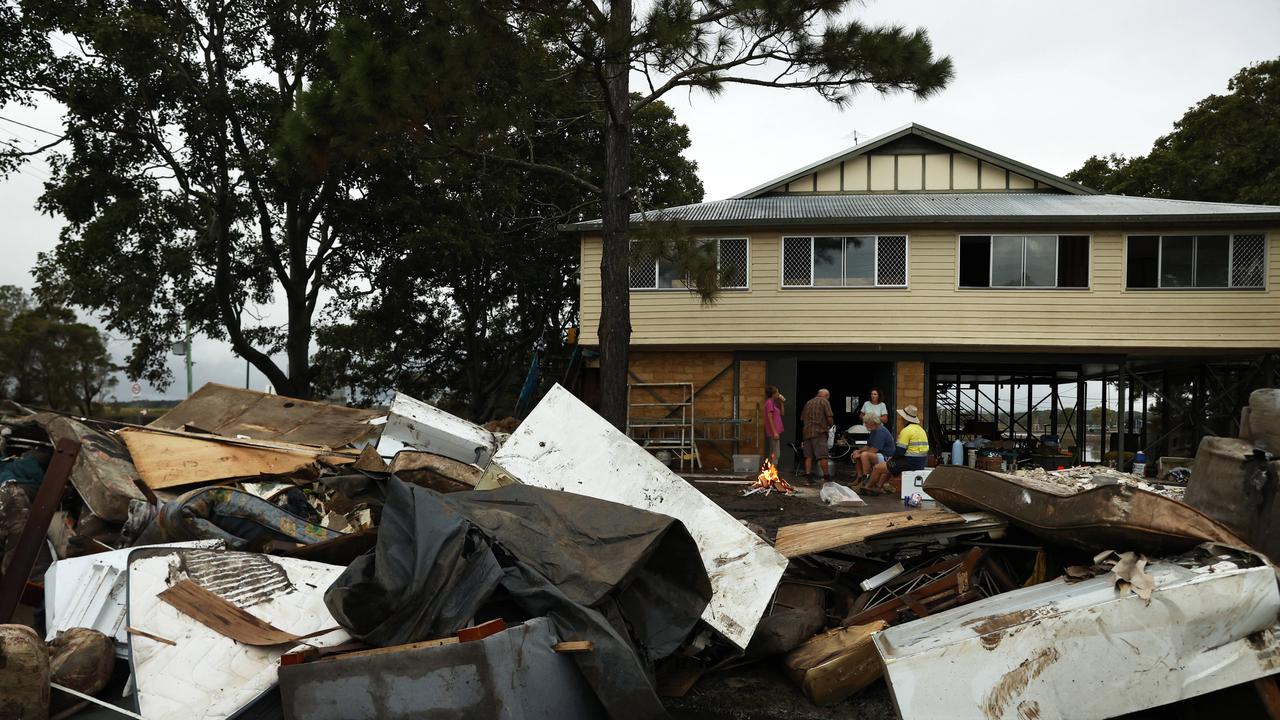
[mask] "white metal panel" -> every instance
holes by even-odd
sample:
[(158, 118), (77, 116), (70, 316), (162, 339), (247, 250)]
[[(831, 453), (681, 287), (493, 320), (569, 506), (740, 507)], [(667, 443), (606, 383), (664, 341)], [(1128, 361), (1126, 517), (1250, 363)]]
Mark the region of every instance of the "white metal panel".
[(875, 639), (896, 704), (903, 720), (938, 718), (997, 720), (1036, 717), (1042, 720), (1107, 718), (1192, 697), (1280, 671), (1280, 628), (1277, 623), (1280, 601), (1275, 572), (1268, 566), (1240, 569), (1230, 562), (1193, 570), (1162, 561), (1146, 568), (1158, 583), (1150, 606), (1134, 594), (1117, 592), (1109, 575), (1069, 585), (1060, 579), (993, 597), (882, 631)]
[(747, 645), (789, 561), (752, 532), (559, 385), (554, 386), (493, 458), (495, 463), (515, 479), (529, 485), (576, 493), (665, 514), (682, 521), (699, 547), (714, 593), (702, 619), (741, 649)]
[(414, 450), (427, 451), (466, 463), (485, 466), (497, 448), (497, 442), (494, 434), (475, 424), (402, 393), (396, 393), (391, 404), (388, 417), (377, 446), (378, 453), (385, 457), (393, 456), (401, 450)]
[[(168, 587), (179, 566), (188, 565), (203, 556), (188, 555), (180, 561), (182, 550), (171, 554), (133, 559), (129, 564), (128, 597), (130, 625), (175, 642), (173, 646), (138, 635), (130, 637), (131, 660), (139, 712), (149, 720), (211, 720), (229, 717), (276, 685), (279, 656), (291, 649), (288, 645), (263, 647), (243, 645), (219, 633), (156, 597)], [(326, 589), (346, 568), (292, 558), (270, 557), (284, 570), (292, 587), (281, 589), (270, 598), (254, 600), (251, 614), (283, 630), (303, 635), (338, 625), (322, 600)], [(350, 640), (345, 630), (337, 630), (306, 641), (308, 645), (329, 646)], [(224, 555), (253, 555), (229, 552)]]

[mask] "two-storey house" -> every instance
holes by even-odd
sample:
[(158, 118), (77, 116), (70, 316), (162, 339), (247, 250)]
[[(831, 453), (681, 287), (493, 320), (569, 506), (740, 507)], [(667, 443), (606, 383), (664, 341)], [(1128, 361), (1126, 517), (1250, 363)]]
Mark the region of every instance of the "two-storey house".
[[(704, 305), (660, 259), (631, 266), (632, 379), (636, 382), (689, 382), (696, 388), (696, 412), (703, 417), (754, 417), (766, 383), (778, 386), (788, 399), (786, 441), (792, 440), (800, 407), (820, 387), (829, 388), (841, 426), (854, 424), (856, 405), (873, 386), (881, 389), (892, 408), (917, 405), (940, 443), (964, 429), (966, 410), (993, 409), (1016, 433), (1036, 433), (1026, 408), (1053, 406), (1052, 430), (1077, 445), (1091, 432), (1083, 412), (1060, 418), (1059, 387), (1084, 389), (1087, 380), (1117, 380), (1121, 408), (1150, 405), (1160, 383), (1181, 382), (1176, 371), (1203, 361), (1240, 358), (1253, 362), (1280, 349), (1280, 276), (1271, 260), (1280, 227), (1280, 207), (1194, 202), (1100, 194), (1088, 188), (919, 125), (911, 125), (799, 169), (729, 199), (663, 209), (652, 216), (681, 222), (699, 237), (717, 243), (725, 284), (716, 302)], [(600, 315), (599, 268), (601, 241), (597, 222), (572, 226), (581, 238), (581, 339), (593, 343)], [(1213, 394), (1202, 379), (1195, 392)], [(746, 432), (739, 449), (754, 448)]]

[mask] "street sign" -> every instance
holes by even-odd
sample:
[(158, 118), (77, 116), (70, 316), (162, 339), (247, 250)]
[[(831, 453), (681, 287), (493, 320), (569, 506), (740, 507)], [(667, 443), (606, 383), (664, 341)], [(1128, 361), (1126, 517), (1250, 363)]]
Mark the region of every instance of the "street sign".
[(141, 396), (142, 391), (142, 387), (140, 383), (136, 382), (131, 384), (130, 388), (132, 395), (135, 399)]

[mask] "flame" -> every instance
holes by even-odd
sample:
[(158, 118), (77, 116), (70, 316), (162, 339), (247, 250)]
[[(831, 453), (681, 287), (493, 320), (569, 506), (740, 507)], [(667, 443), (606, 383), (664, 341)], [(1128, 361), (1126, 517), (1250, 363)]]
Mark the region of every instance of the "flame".
[(756, 481), (751, 487), (773, 490), (783, 493), (790, 493), (794, 492), (794, 488), (788, 483), (780, 477), (776, 467), (772, 465), (770, 461), (766, 459), (758, 476)]

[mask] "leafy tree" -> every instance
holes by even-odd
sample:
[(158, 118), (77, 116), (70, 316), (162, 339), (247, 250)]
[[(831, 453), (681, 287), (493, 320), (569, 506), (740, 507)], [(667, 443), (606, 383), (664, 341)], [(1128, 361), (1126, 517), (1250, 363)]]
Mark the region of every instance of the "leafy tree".
[(1210, 95), (1187, 111), (1169, 134), (1158, 138), (1149, 154), (1130, 158), (1114, 154), (1090, 158), (1067, 178), (1108, 193), (1205, 201), (1263, 204), (1280, 204), (1280, 58), (1242, 68), (1229, 82), (1227, 95)]
[[(53, 56), (48, 38), (25, 19), (20, 7), (12, 0), (0, 0), (0, 109), (17, 105), (32, 105), (34, 100), (34, 78)], [(28, 147), (16, 138), (10, 138), (0, 135), (0, 173), (9, 171), (20, 165), (28, 158), (44, 151), (48, 146)]]
[[(574, 180), (587, 191), (599, 196), (603, 230), (601, 277), (602, 314), (598, 334), (601, 351), (602, 414), (619, 428), (625, 423), (630, 315), (628, 271), (629, 217), (633, 208), (649, 209), (635, 196), (635, 114), (672, 91), (702, 89), (714, 96), (734, 84), (813, 90), (839, 106), (847, 105), (858, 90), (870, 87), (882, 92), (906, 90), (924, 98), (944, 88), (953, 73), (949, 58), (936, 58), (925, 31), (871, 26), (838, 17), (856, 4), (850, 0), (657, 0), (639, 15), (630, 0), (615, 0), (603, 6), (593, 0), (532, 3), (510, 1), (487, 4), (514, 26), (567, 57), (578, 72), (572, 77), (586, 79), (584, 108), (599, 109), (605, 158), (603, 175), (598, 181), (577, 169), (494, 148), (485, 153), (516, 166)], [(637, 95), (632, 93), (632, 75), (645, 78)]]
[(33, 305), (22, 289), (12, 286), (0, 286), (0, 389), (17, 401), (42, 405), (61, 410), (75, 409), (86, 415), (93, 413), (103, 393), (117, 382), (113, 375), (115, 370), (102, 335), (95, 327), (79, 322), (69, 309), (44, 305)]
[[(228, 340), (235, 352), (255, 365), (282, 394), (308, 396), (313, 319), (330, 279), (346, 272), (330, 262), (342, 241), (329, 218), (352, 191), (348, 172), (376, 143), (377, 131), (342, 116), (347, 103), (333, 95), (334, 72), (326, 41), (341, 7), (335, 2), (307, 0), (297, 3), (164, 0), (139, 4), (91, 0), (21, 0), (22, 21), (40, 32), (69, 38), (82, 50), (61, 53), (31, 74), (29, 90), (64, 105), (64, 134), (50, 163), (53, 177), (40, 201), (41, 208), (67, 220), (56, 250), (41, 256), (37, 270), (42, 298), (87, 308), (101, 317), (108, 328), (134, 339), (128, 374), (162, 386), (170, 380), (164, 357), (187, 321), (208, 336)], [(281, 296), (286, 316), (283, 328), (246, 322), (245, 304), (269, 302)], [(271, 359), (275, 351), (288, 358), (282, 367)]]
[[(561, 337), (576, 315), (578, 246), (559, 233), (556, 225), (579, 217), (596, 199), (577, 184), (529, 170), (457, 154), (442, 155), (432, 146), (406, 144), (404, 151), (368, 167), (370, 194), (354, 203), (343, 221), (368, 231), (368, 245), (350, 241), (345, 249), (359, 257), (358, 268), (339, 292), (342, 319), (319, 331), (320, 389), (337, 390), (362, 403), (377, 402), (395, 388), (433, 401), (480, 422), (510, 412), (523, 374), (533, 353), (542, 348), (544, 375), (551, 376), (568, 357)], [(645, 170), (637, 175), (638, 193), (654, 204), (672, 205), (701, 201), (703, 192), (694, 164), (681, 155), (689, 146), (688, 132), (664, 103), (653, 103), (637, 114), (638, 162)], [(538, 138), (539, 157), (567, 166), (580, 165), (598, 176), (602, 169), (598, 122), (585, 122), (582, 131)], [(578, 102), (573, 85), (551, 86), (534, 99), (546, 106)]]

